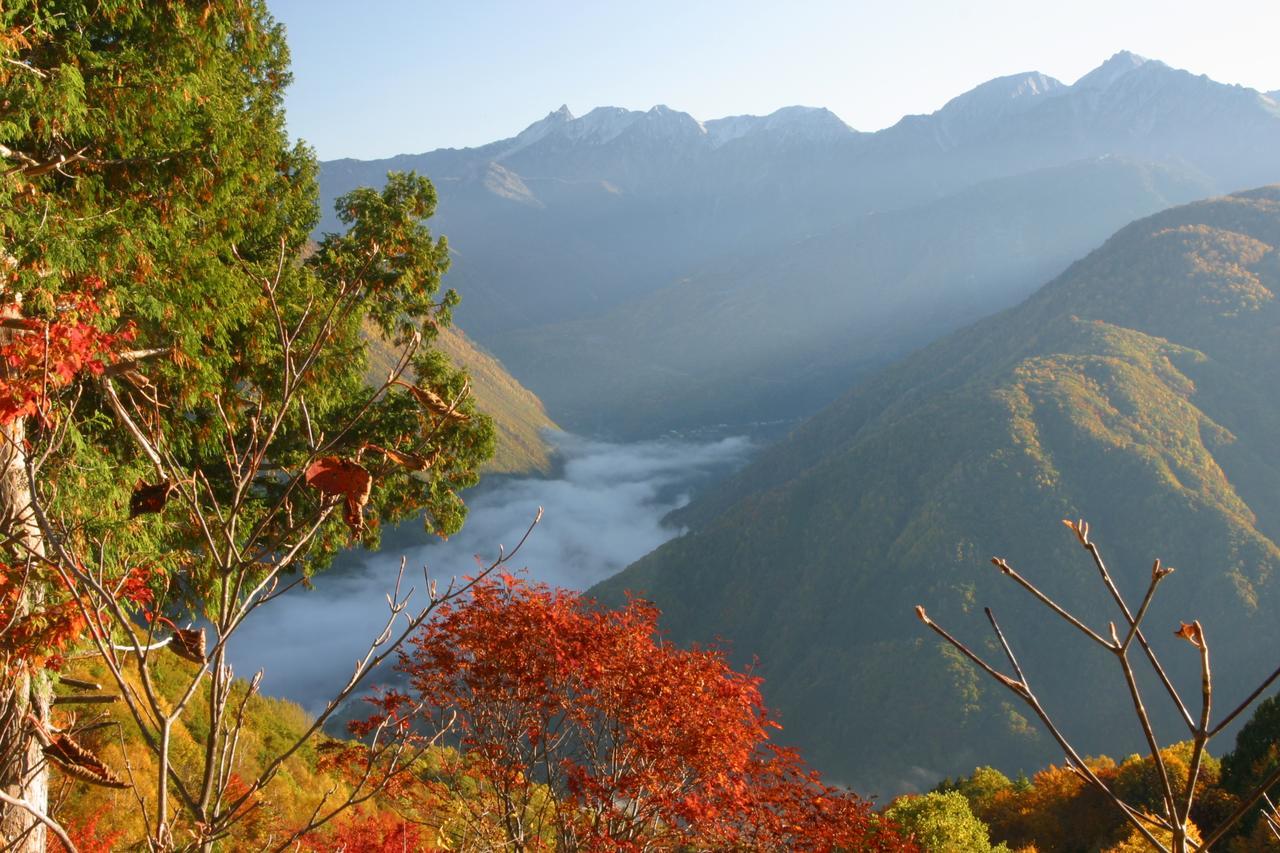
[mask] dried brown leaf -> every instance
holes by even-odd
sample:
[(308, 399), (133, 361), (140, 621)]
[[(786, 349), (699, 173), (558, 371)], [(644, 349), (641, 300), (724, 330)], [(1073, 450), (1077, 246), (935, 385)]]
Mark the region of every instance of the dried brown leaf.
[(203, 665), (207, 662), (206, 637), (204, 629), (175, 629), (169, 647), (176, 655), (191, 662)]
[(364, 448), (383, 454), (387, 459), (414, 471), (423, 471), (432, 466), (431, 460), (421, 455), (383, 447), (368, 442)]
[(162, 510), (176, 489), (172, 482), (166, 480), (157, 484), (149, 485), (139, 481), (135, 486), (130, 499), (130, 519), (142, 514), (156, 513)]
[(92, 753), (80, 745), (67, 734), (58, 734), (42, 749), (46, 757), (57, 764), (67, 775), (92, 784), (122, 789), (130, 786), (125, 782)]
[(457, 405), (452, 406), (432, 390), (420, 387), (397, 379), (395, 383), (408, 389), (422, 407), (432, 413), (443, 417), (462, 422), (469, 421), (469, 416), (463, 412), (457, 410)]
[(1204, 643), (1203, 630), (1199, 622), (1197, 621), (1191, 623), (1180, 623), (1180, 628), (1174, 632), (1175, 636), (1179, 637), (1188, 641), (1198, 648), (1202, 648)]
[(358, 463), (333, 456), (317, 458), (308, 468), (304, 476), (305, 482), (328, 496), (344, 498), (344, 518), (354, 537), (363, 529), (363, 510), (371, 494), (372, 478), (369, 472)]

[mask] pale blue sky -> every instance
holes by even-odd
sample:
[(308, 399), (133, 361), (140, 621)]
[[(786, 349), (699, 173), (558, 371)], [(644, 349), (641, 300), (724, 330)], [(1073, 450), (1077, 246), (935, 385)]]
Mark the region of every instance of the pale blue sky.
[(661, 102), (702, 119), (745, 113), (763, 114), (789, 104), (826, 106), (858, 130), (879, 130), (909, 113), (930, 113), (956, 94), (992, 77), (1036, 69), (1069, 83), (1122, 48), (1219, 80), (1265, 90), (1280, 89), (1280, 1), (1269, 0), (1076, 0), (1005, 2), (1001, 0), (672, 0), (561, 2), (554, 0), (364, 0), (267, 0), (272, 12), (287, 25), (296, 79), (287, 100), (290, 130), (315, 146), (321, 158), (369, 158), (480, 144), (511, 135), (565, 102), (576, 115), (603, 104), (642, 110)]

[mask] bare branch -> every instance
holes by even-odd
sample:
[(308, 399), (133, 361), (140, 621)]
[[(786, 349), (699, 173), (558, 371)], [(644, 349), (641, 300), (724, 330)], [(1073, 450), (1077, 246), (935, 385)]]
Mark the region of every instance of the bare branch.
[(1044, 605), (1098, 644), (1109, 649), (1112, 648), (1112, 644), (1105, 640), (1090, 628), (1063, 608), (1032, 584), (1016, 571), (1002, 558), (992, 558), (991, 562), (999, 568), (1001, 572), (1012, 579), (1029, 592)]
[(76, 853), (77, 849), (63, 827), (42, 811), (33, 806), (25, 800), (14, 797), (0, 789), (0, 802), (25, 810), (57, 836), (59, 840), (70, 853)]

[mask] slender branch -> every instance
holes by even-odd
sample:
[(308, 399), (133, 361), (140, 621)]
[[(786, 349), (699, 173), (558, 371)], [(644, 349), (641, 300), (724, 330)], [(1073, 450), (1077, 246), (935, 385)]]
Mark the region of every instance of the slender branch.
[(1182, 716), (1189, 731), (1194, 732), (1195, 726), (1190, 713), (1136, 622), (1123, 597), (1114, 583), (1097, 546), (1088, 537), (1089, 525), (1081, 520), (1074, 523), (1067, 521), (1063, 522), (1073, 530), (1081, 544), (1090, 555), (1102, 581), (1126, 619), (1126, 623), (1132, 628), (1139, 644), (1152, 667)]
[(1188, 771), (1187, 786), (1182, 810), (1178, 814), (1179, 820), (1185, 823), (1189, 816), (1195, 797), (1195, 787), (1200, 771), (1206, 744), (1209, 738), (1209, 722), (1212, 705), (1212, 682), (1207, 639), (1198, 620), (1194, 625), (1194, 633), (1198, 640), (1192, 640), (1200, 651), (1202, 706), (1199, 723), (1194, 739), (1192, 755)]
[(160, 454), (126, 411), (117, 393), (110, 377), (104, 376), (101, 381), (108, 403), (117, 417), (138, 446), (149, 458), (159, 474), (164, 479), (167, 475)]
[(1159, 583), (1175, 569), (1162, 567), (1159, 558), (1153, 564), (1150, 582), (1139, 609), (1130, 626), (1122, 647), (1127, 650), (1134, 639), (1141, 623), (1149, 607)]
[[(1169, 820), (1176, 822), (1178, 812), (1167, 766), (1161, 753), (1159, 743), (1157, 739), (1132, 668), (1128, 660), (1127, 649), (1121, 646), (1117, 639), (1115, 646), (1116, 656), (1123, 673), (1130, 698), (1160, 780), (1161, 792), (1165, 802), (1166, 814)], [(1114, 622), (1111, 626), (1113, 639), (1116, 635)]]
[[(1110, 789), (1087, 764), (1061, 732), (1024, 681), (1016, 681), (998, 672), (964, 644), (957, 640), (929, 617), (922, 606), (916, 605), (916, 616), (928, 627), (1025, 702), (1042, 722), (1063, 751), (1067, 760), (1081, 776), (1111, 800), (1148, 841), (1160, 850), (1168, 852), (1143, 822), (1150, 822), (1162, 828), (1173, 830), (1172, 826), (1163, 819), (1144, 815), (1131, 807), (1115, 794)], [(1006, 646), (1002, 633), (998, 633), (1002, 643)], [(1012, 657), (1012, 652), (1010, 648), (1006, 653)]]
[(1242, 713), (1249, 708), (1258, 697), (1280, 677), (1280, 667), (1279, 667), (1260, 683), (1258, 687), (1217, 724), (1209, 732), (1210, 737), (1214, 736), (1233, 721)]
[(1112, 648), (1111, 644), (1078, 619), (1072, 615), (1027, 580), (1015, 570), (1002, 558), (992, 558), (991, 562), (998, 567), (1003, 574), (1011, 578), (1052, 611), (1098, 644), (1108, 649)]
[(14, 797), (0, 789), (0, 802), (25, 810), (57, 836), (59, 840), (70, 853), (77, 853), (77, 849), (63, 827), (43, 812), (25, 800)]
[(1025, 687), (1028, 683), (1026, 677), (1017, 660), (1010, 646), (1006, 640), (990, 607), (984, 607), (984, 611), (992, 628), (1019, 680)]

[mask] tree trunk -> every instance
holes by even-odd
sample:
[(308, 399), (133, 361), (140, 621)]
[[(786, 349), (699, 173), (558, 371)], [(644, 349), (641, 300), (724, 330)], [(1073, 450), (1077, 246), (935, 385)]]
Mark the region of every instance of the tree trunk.
[[(27, 716), (33, 717), (42, 726), (48, 726), (51, 688), (48, 678), (41, 673), (32, 674), (18, 661), (10, 660), (0, 673), (0, 702), (3, 706), (3, 717), (0, 721), (0, 788), (45, 815), (48, 809), (48, 768), (42, 752), (42, 743)], [(26, 468), (26, 433), (24, 419), (18, 418), (8, 425), (0, 426), (0, 534), (19, 543), (12, 553), (19, 555), (44, 555), (44, 543), (31, 507), (31, 494)], [(26, 809), (5, 804), (0, 809), (0, 838), (4, 843), (4, 850), (19, 853), (41, 853), (46, 848), (46, 828)], [(20, 614), (39, 604), (43, 594), (38, 584), (28, 583), (22, 591), (14, 612)], [(26, 574), (25, 560), (15, 559), (3, 570), (17, 575), (16, 582), (21, 583)], [(7, 344), (15, 333), (0, 328), (0, 345)], [(2, 312), (7, 316), (18, 316), (15, 308)]]

